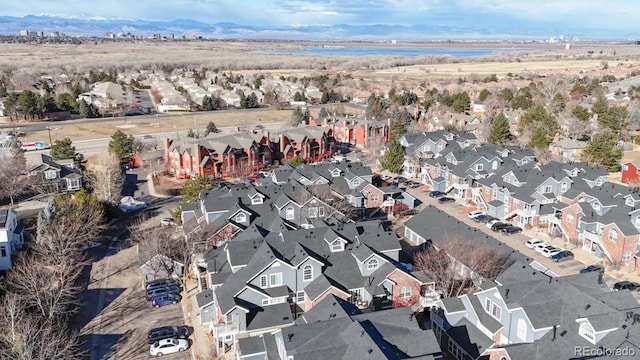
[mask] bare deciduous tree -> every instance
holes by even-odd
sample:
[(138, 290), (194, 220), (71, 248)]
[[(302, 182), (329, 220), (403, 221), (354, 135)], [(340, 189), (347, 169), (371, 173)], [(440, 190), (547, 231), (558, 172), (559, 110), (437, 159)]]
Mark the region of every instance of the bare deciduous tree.
[(426, 276), (431, 277), (442, 291), (444, 297), (459, 296), (472, 290), (474, 280), (478, 278), (493, 279), (505, 270), (508, 262), (500, 253), (484, 244), (476, 244), (470, 247), (469, 240), (453, 237), (445, 240), (440, 244), (440, 249), (430, 245), (426, 250), (417, 253), (414, 257), (415, 270), (424, 272)]
[(6, 197), (10, 199), (11, 206), (13, 206), (15, 198), (29, 192), (32, 186), (32, 178), (28, 176), (25, 157), (21, 154), (16, 154), (13, 152), (4, 152), (0, 158), (0, 181), (0, 197)]
[(92, 165), (90, 171), (87, 176), (89, 183), (93, 190), (93, 194), (101, 201), (114, 204), (119, 200), (124, 179), (118, 158), (113, 154), (109, 153), (105, 153), (97, 157), (96, 161)]
[(547, 148), (534, 148), (534, 150), (533, 151), (537, 162), (543, 165), (549, 163), (552, 159), (552, 155), (551, 151)]

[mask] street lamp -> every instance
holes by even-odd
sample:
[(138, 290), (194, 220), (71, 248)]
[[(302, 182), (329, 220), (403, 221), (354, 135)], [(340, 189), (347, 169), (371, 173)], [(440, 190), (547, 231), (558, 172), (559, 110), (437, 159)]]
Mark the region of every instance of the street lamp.
[(48, 131), (49, 143), (50, 148), (53, 144), (52, 142), (51, 131), (51, 127), (49, 126), (46, 127)]

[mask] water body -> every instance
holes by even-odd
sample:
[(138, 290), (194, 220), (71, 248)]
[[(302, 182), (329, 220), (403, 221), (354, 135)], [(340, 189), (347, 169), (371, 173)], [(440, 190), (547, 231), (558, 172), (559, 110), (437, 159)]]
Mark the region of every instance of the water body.
[(404, 57), (435, 56), (472, 57), (490, 55), (503, 52), (516, 52), (527, 51), (527, 49), (517, 48), (474, 48), (454, 47), (450, 48), (444, 47), (406, 47), (384, 46), (377, 47), (351, 46), (313, 46), (296, 49), (266, 50), (259, 52), (265, 54), (288, 55), (305, 55), (328, 56), (399, 56)]

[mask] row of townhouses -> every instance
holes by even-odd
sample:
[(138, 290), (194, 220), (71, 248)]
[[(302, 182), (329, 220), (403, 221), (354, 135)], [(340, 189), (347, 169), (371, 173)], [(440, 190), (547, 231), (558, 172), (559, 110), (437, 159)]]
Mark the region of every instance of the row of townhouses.
[[(399, 262), (401, 248), (398, 236), (382, 221), (357, 222), (349, 219), (353, 213), (359, 216), (370, 206), (382, 212), (384, 205), (379, 201), (368, 202), (377, 188), (371, 184), (373, 177), (371, 169), (359, 162), (330, 163), (326, 162), (292, 168), (285, 165), (274, 171), (270, 176), (254, 184), (232, 185), (201, 193), (199, 203), (182, 205), (183, 228), (186, 235), (205, 234), (201, 253), (196, 258), (194, 269), (202, 292), (196, 296), (203, 323), (208, 323), (219, 353), (236, 345), (238, 339), (270, 333), (284, 327), (288, 327), (327, 297), (337, 297), (357, 308), (375, 310), (413, 305), (419, 308), (432, 306), (438, 298), (433, 283), (419, 280)], [(399, 196), (386, 201), (417, 203), (401, 190), (397, 190)]]
[(400, 140), (406, 150), (405, 173), (409, 176), (421, 178), (423, 182), (431, 185), (433, 189), (445, 192), (461, 201), (472, 202), (492, 216), (510, 221), (521, 227), (535, 227), (579, 244), (581, 249), (606, 259), (611, 263), (623, 265), (629, 271), (640, 272), (640, 193), (638, 189), (609, 182), (607, 173), (602, 167), (593, 167), (586, 163), (561, 163), (553, 162), (543, 165), (537, 163), (532, 151), (518, 147), (487, 145), (476, 145), (473, 136), (466, 133), (439, 131), (438, 132), (406, 135)]
[(350, 145), (364, 148), (372, 139), (383, 144), (388, 140), (390, 127), (389, 122), (367, 120), (355, 118), (327, 118), (322, 121), (310, 120), (308, 125), (290, 129), (273, 134), (267, 131), (258, 133), (238, 133), (231, 135), (213, 135), (186, 145), (168, 139), (164, 139), (165, 162), (168, 171), (177, 178), (186, 178), (198, 176), (206, 176), (212, 178), (223, 178), (247, 175), (267, 166), (281, 164), (297, 157), (309, 163), (317, 162), (331, 157), (338, 151), (345, 150)]

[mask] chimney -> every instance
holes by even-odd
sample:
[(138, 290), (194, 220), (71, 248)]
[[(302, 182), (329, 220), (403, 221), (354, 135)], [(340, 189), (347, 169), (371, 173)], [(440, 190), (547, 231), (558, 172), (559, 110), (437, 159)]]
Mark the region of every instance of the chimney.
[(510, 290), (508, 287), (505, 291), (505, 299), (507, 299), (509, 295)]
[(192, 171), (196, 171), (198, 175), (204, 175), (204, 167), (202, 168), (200, 167), (201, 159), (202, 161), (201, 147), (198, 143), (194, 143), (193, 146), (193, 156), (195, 160), (195, 161), (192, 162)]
[(266, 144), (264, 145), (269, 146), (270, 146), (270, 133), (269, 131), (265, 131), (263, 136), (266, 138)]
[(240, 133), (241, 131), (241, 127), (237, 126), (239, 127), (236, 127), (236, 132)]
[(169, 155), (169, 147), (171, 143), (170, 139), (166, 138), (163, 139), (163, 144), (165, 155), (164, 154), (165, 159), (165, 163), (168, 164), (169, 162), (168, 153)]
[(285, 143), (285, 138), (284, 134), (280, 134), (279, 136), (279, 140), (280, 152), (283, 156), (284, 159), (284, 150), (285, 146), (284, 141)]
[(553, 336), (552, 341), (555, 341), (556, 337), (557, 329), (557, 325), (554, 325), (553, 328)]

